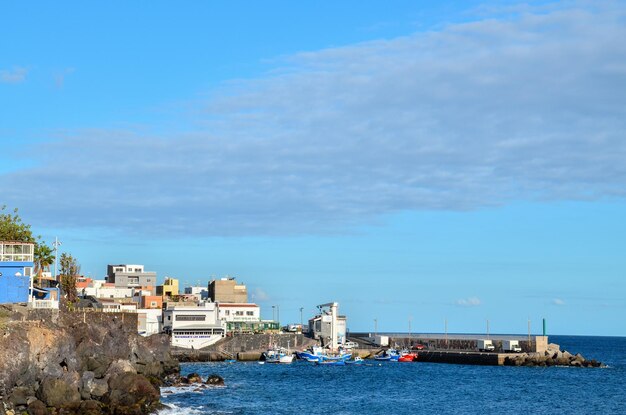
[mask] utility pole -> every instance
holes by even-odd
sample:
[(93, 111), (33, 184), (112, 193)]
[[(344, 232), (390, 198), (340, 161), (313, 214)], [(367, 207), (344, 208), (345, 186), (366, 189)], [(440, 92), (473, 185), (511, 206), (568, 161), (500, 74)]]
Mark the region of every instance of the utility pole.
[(276, 321), (275, 316), (275, 307), (277, 306), (273, 305), (272, 306), (272, 321), (274, 322)]
[(279, 309), (279, 305), (275, 306), (277, 307), (277, 320), (279, 324), (279, 329), (280, 327), (280, 322)]
[(301, 331), (303, 328), (303, 307), (300, 307), (301, 323)]
[(54, 272), (55, 273), (54, 277), (55, 281), (58, 277), (57, 265), (58, 253), (58, 247), (63, 244), (57, 239), (59, 238), (55, 237), (55, 242), (54, 240), (53, 245), (55, 253)]
[(377, 335), (377, 320), (375, 317), (374, 321), (375, 327), (374, 337), (378, 336)]

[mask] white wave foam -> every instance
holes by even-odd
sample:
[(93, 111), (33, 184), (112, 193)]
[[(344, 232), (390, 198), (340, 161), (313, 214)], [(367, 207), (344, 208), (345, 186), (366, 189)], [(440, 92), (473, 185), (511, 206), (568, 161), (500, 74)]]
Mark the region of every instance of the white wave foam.
[(199, 409), (201, 408), (182, 407), (172, 404), (166, 404), (168, 408), (158, 411), (158, 415), (187, 415), (202, 414), (205, 413)]
[(165, 387), (160, 387), (161, 395), (162, 397), (166, 397), (169, 395), (184, 393), (201, 393), (208, 390), (219, 388), (225, 388), (225, 386), (220, 386), (200, 384), (192, 384), (192, 385)]

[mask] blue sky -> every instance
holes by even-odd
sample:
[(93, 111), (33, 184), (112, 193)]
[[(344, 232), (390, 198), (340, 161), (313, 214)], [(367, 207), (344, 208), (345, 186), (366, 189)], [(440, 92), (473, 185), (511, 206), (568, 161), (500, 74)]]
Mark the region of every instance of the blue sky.
[(20, 208), (22, 215), (48, 241), (58, 235), (65, 250), (77, 256), (86, 275), (103, 277), (107, 263), (144, 263), (148, 269), (192, 283), (230, 274), (246, 283), (269, 319), (272, 305), (279, 305), (283, 323), (300, 321), (299, 307), (311, 314), (316, 304), (336, 300), (348, 317), (351, 331), (371, 331), (377, 318), (380, 330), (407, 331), (409, 318), (414, 331), (442, 331), (445, 318), (452, 332), (481, 332), (489, 319), (492, 332), (526, 333), (529, 318), (536, 332), (546, 317), (550, 333), (624, 335), (626, 306), (625, 257), (626, 121), (626, 5), (623, 1), (453, 2), (408, 1), (377, 5), (373, 2), (188, 2), (183, 6), (167, 2), (86, 4), (79, 2), (2, 4), (0, 12), (0, 203)]

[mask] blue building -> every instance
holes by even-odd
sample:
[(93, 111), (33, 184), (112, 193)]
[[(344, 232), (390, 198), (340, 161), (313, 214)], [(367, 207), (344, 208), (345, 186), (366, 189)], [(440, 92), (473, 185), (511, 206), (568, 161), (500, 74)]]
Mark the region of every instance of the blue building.
[(31, 285), (31, 280), (34, 264), (34, 243), (0, 241), (0, 303), (10, 303), (29, 302), (29, 292)]

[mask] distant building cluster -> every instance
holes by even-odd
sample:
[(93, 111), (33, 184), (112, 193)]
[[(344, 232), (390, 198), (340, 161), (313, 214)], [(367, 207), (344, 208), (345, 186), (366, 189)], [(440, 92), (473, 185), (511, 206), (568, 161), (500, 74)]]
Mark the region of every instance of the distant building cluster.
[[(82, 276), (76, 278), (76, 289), (79, 300), (75, 307), (87, 311), (111, 313), (124, 312), (138, 313), (138, 333), (146, 336), (158, 333), (170, 334), (172, 346), (199, 349), (210, 345), (232, 333), (252, 333), (280, 331), (279, 321), (262, 319), (260, 305), (248, 302), (247, 286), (230, 277), (208, 280), (206, 285), (186, 286), (181, 288), (179, 279), (167, 276), (160, 285), (156, 272), (146, 270), (143, 264), (107, 264), (106, 278), (98, 279)], [(41, 271), (34, 273), (34, 244), (30, 243), (0, 241), (0, 303), (24, 303), (33, 308), (58, 309), (61, 296), (60, 282), (57, 276)], [(320, 307), (320, 313), (310, 320), (308, 327), (313, 336), (324, 342), (335, 343), (345, 337), (345, 317), (336, 315), (336, 303), (326, 310)], [(288, 325), (287, 331), (303, 331), (302, 325)]]
[(132, 264), (107, 265), (107, 278), (102, 280), (83, 277), (78, 279), (76, 286), (80, 300), (79, 307), (99, 310), (105, 312), (138, 312), (139, 332), (146, 335), (164, 332), (171, 335), (173, 346), (198, 349), (210, 345), (232, 332), (249, 333), (279, 329), (279, 322), (262, 320), (260, 307), (256, 304), (249, 303), (246, 286), (229, 277), (209, 280), (206, 286), (186, 286), (182, 290), (178, 279), (166, 276), (162, 284), (157, 284), (157, 273), (152, 271), (146, 271), (144, 265)]
[[(170, 333), (173, 346), (199, 349), (214, 343), (232, 332), (249, 333), (277, 330), (281, 327), (277, 321), (261, 320), (261, 309), (257, 304), (249, 303), (246, 286), (229, 277), (209, 280), (206, 285), (188, 286), (181, 289), (178, 278), (165, 277), (163, 283), (159, 285), (156, 271), (147, 271), (142, 264), (113, 264), (108, 266), (105, 279), (94, 279), (82, 276), (76, 279), (76, 289), (79, 300), (76, 306), (80, 309), (98, 312), (130, 312), (138, 314), (138, 330), (140, 334), (147, 335), (162, 333)], [(0, 303), (23, 303), (32, 308), (58, 309), (60, 298), (60, 281), (49, 272), (40, 272), (34, 276), (34, 243), (0, 241)]]

